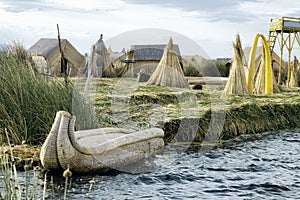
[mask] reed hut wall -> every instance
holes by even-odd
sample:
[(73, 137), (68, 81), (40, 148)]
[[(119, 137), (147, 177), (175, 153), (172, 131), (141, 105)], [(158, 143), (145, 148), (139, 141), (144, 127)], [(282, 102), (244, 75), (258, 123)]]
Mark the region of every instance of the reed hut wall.
[[(55, 38), (41, 38), (32, 46), (28, 49), (28, 52), (33, 56), (40, 56), (44, 57), (45, 60), (49, 66), (50, 70), (49, 71), (50, 75), (59, 75), (61, 71), (61, 53), (59, 47), (58, 40)], [(77, 50), (69, 41), (65, 39), (61, 39), (61, 48), (63, 55), (64, 60), (68, 62), (67, 63), (69, 75), (76, 75), (79, 69), (83, 67), (86, 64), (84, 56), (80, 54)], [(40, 66), (38, 67), (42, 68), (45, 66)], [(39, 64), (38, 62), (37, 65)]]

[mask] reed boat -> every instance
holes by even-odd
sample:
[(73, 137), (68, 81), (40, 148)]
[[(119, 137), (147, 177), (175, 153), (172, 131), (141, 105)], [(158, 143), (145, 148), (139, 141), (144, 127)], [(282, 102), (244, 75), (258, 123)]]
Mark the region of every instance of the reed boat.
[(164, 144), (163, 138), (164, 134), (163, 130), (158, 128), (151, 128), (144, 130), (138, 130), (119, 128), (104, 128), (76, 131), (74, 128), (76, 117), (65, 111), (58, 111), (50, 132), (41, 148), (40, 156), (41, 162), (44, 168), (50, 170), (62, 170), (69, 169), (73, 172), (77, 173), (92, 172), (97, 172), (104, 173), (111, 169), (116, 169), (142, 160), (151, 155), (157, 154), (163, 150)]

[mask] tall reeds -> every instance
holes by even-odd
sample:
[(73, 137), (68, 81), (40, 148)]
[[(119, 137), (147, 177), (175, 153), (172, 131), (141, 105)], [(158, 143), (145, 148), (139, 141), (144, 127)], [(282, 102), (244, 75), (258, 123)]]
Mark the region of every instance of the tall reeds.
[[(37, 73), (36, 67), (32, 61), (30, 56), (24, 48), (19, 44), (16, 43), (0, 51), (0, 137), (2, 134), (2, 142), (7, 142), (4, 136), (4, 129), (7, 130), (8, 135), (12, 143), (19, 144), (24, 141), (28, 144), (39, 144), (43, 142), (50, 130), (55, 114), (58, 110), (65, 110), (75, 114), (72, 110), (76, 108), (77, 112), (80, 112), (82, 117), (91, 116), (89, 106), (85, 104), (79, 93), (73, 90), (73, 84), (70, 82), (66, 82), (62, 79), (55, 78), (51, 79), (46, 79)], [(95, 121), (84, 120), (83, 124), (78, 124), (77, 128), (80, 129), (95, 125)]]
[[(5, 132), (7, 139), (8, 145), (4, 146), (9, 148), (2, 148), (2, 151), (0, 153), (0, 168), (1, 172), (0, 185), (0, 199), (15, 199), (13, 200), (29, 199), (33, 200), (38, 199), (45, 199), (50, 196), (53, 200), (55, 198), (54, 185), (50, 183), (52, 191), (52, 195), (47, 193), (47, 171), (44, 175), (44, 179), (42, 183), (41, 177), (42, 173), (40, 166), (33, 166), (33, 163), (31, 159), (25, 161), (24, 172), (17, 171), (17, 164), (15, 155), (13, 151), (13, 146), (10, 142), (7, 132)], [(53, 183), (53, 176), (50, 177)]]

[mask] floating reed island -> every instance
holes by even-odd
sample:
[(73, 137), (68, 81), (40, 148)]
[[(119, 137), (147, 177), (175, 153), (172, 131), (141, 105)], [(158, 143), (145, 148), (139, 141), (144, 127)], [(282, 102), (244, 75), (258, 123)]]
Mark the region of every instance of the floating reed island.
[[(171, 39), (166, 47), (161, 60), (147, 83), (136, 82), (135, 78), (103, 79), (94, 79), (93, 88), (96, 88), (95, 99), (96, 115), (102, 126), (134, 127), (143, 128), (158, 126), (165, 131), (165, 143), (187, 143), (208, 141), (213, 142), (230, 139), (243, 134), (255, 134), (264, 132), (298, 128), (299, 118), (297, 114), (299, 110), (299, 89), (295, 87), (278, 86), (271, 64), (272, 59), (268, 44), (263, 34), (256, 34), (250, 52), (248, 63), (244, 53), (240, 36), (236, 35), (236, 40), (233, 44), (234, 55), (231, 64), (229, 76), (224, 82), (224, 77), (202, 77), (200, 90), (191, 90), (191, 83), (197, 83), (196, 78), (186, 78), (181, 68)], [(295, 58), (293, 70), (293, 86), (297, 86), (299, 68), (297, 59)], [(263, 47), (258, 62), (256, 58), (258, 39), (262, 40)]]
[[(146, 49), (142, 50), (136, 47), (127, 52), (123, 52), (115, 61), (110, 60), (112, 52), (107, 50), (103, 41), (103, 34), (93, 46), (90, 58), (81, 56), (66, 40), (53, 43), (52, 39), (39, 41), (47, 48), (46, 55), (40, 54), (41, 49), (30, 48), (30, 55), (23, 47), (11, 48), (0, 53), (0, 66), (3, 72), (0, 76), (0, 81), (2, 88), (0, 131), (2, 136), (6, 134), (7, 138), (1, 136), (2, 143), (6, 143), (9, 138), (15, 145), (23, 142), (34, 145), (43, 143), (50, 131), (55, 112), (59, 110), (64, 110), (77, 117), (76, 131), (94, 128), (118, 128), (140, 130), (150, 129), (155, 127), (163, 129), (165, 144), (182, 143), (196, 143), (200, 144), (205, 142), (216, 143), (243, 135), (253, 135), (270, 131), (299, 128), (299, 79), (300, 75), (298, 59), (295, 57), (293, 62), (289, 59), (286, 65), (281, 58), (279, 67), (275, 67), (276, 59), (273, 43), (261, 34), (257, 34), (254, 39), (248, 55), (245, 55), (239, 35), (233, 44), (233, 57), (226, 67), (205, 67), (198, 65), (196, 56), (191, 58), (191, 62), (187, 62), (180, 54), (178, 45), (173, 43), (172, 37), (162, 50), (160, 45), (145, 45)], [(257, 47), (258, 39), (262, 40), (262, 48)], [(43, 61), (44, 65), (39, 67), (37, 61)], [(75, 78), (70, 77), (76, 72), (80, 73)], [(141, 51), (149, 54), (140, 56)], [(219, 72), (214, 75), (212, 68)], [(49, 52), (57, 52), (49, 57)], [(227, 78), (215, 76), (220, 74)]]
[(136, 80), (128, 78), (122, 79), (122, 83), (127, 88), (119, 88), (118, 79), (107, 79), (101, 78), (94, 82), (97, 93), (95, 97), (95, 112), (101, 126), (104, 127), (112, 126), (119, 127), (131, 127), (141, 128), (158, 127), (163, 129), (165, 133), (164, 140), (166, 144), (172, 143), (176, 143), (207, 142), (217, 143), (223, 140), (231, 139), (244, 134), (257, 134), (271, 131), (288, 130), (299, 128), (300, 120), (299, 111), (300, 113), (300, 89), (296, 88), (292, 88), (280, 87), (282, 92), (269, 95), (256, 95), (252, 94), (236, 95), (232, 95), (227, 98), (220, 98), (223, 93), (225, 85), (203, 85), (202, 90), (194, 90), (178, 88), (172, 88), (160, 86), (148, 86), (144, 83), (136, 83)]

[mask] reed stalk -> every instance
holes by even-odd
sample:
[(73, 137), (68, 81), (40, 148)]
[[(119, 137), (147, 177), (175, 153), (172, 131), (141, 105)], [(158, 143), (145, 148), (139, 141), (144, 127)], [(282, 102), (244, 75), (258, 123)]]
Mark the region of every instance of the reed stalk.
[(38, 73), (37, 67), (33, 62), (27, 51), (18, 43), (0, 51), (0, 88), (0, 136), (6, 128), (10, 141), (14, 144), (19, 144), (23, 141), (30, 145), (42, 144), (50, 130), (55, 113), (60, 110), (65, 110), (85, 120), (80, 120), (76, 127), (79, 129), (92, 128), (97, 126), (96, 120), (89, 121), (92, 117), (90, 108), (78, 91), (74, 90), (73, 84), (70, 80), (65, 81), (61, 78), (44, 79), (43, 75)]

